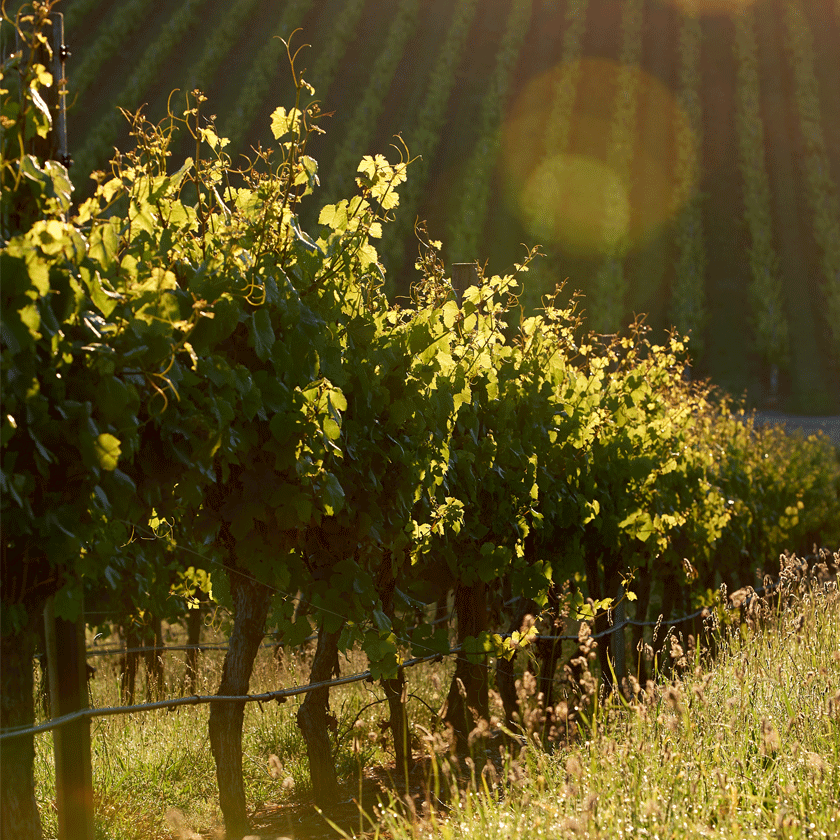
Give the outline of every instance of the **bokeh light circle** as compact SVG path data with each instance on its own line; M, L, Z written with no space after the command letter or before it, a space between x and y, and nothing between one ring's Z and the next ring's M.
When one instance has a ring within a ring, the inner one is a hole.
M572 65L559 65L531 80L516 97L502 127L501 177L509 210L518 217L533 242L565 254L598 259L644 245L678 214L696 186L697 172L688 177L677 169L698 158L697 142L675 94L648 73L640 72L637 97L636 127L629 171L619 171L611 162L617 158L610 145L613 139L612 120L622 74L619 64L605 59L585 58ZM557 106L565 90L566 107ZM682 144L689 148L677 149L677 136ZM645 115L655 117L645 124Z
M605 254L617 248L629 232L630 216L630 203L626 186L611 168L593 156L566 154L548 157L536 165L528 175L518 196L518 213L526 229L542 243L562 243L567 253L583 256L599 253ZM604 207L611 207L610 219L605 216Z

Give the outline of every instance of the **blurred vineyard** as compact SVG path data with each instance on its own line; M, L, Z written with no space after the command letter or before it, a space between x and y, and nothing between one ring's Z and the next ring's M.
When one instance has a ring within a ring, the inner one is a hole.
M282 41L299 27L294 44L311 44L297 59L329 119L311 145L328 201L347 192L361 155L387 151L399 131L416 160L400 209L379 250L393 292L405 294L416 277L414 219L427 219L431 235L443 241L445 261L489 260L490 273L522 260L521 243L540 245L545 256L532 269L522 300L530 309L567 277L566 294L580 289L593 328L615 332L643 311L656 333L672 325L691 335L695 370L755 406L805 414L840 414L840 70L840 6L836 0L691 0L456 0L172 0L68 0L60 4L72 57L68 62L70 143L75 184L84 192L87 172L106 167L112 149L128 144L128 123L117 109L142 107L154 122L164 117L172 90L171 110L181 113L186 90L204 90L234 159L257 144L270 145L269 114L294 92ZM186 137L174 154L191 154Z

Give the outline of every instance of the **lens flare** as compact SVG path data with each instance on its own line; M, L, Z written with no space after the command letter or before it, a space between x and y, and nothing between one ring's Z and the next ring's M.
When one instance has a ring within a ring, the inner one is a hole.
M696 156L696 138L686 129L687 118L672 92L652 76L642 71L637 96L637 125L630 173L619 172L610 165L612 124L621 76L619 64L606 60L586 58L572 65L561 65L530 81L515 100L503 124L501 165L507 203L536 243L572 256L591 257L615 256L645 243L680 211L697 183L676 170ZM676 149L677 137L692 148Z
M630 203L627 188L609 166L593 156L567 154L548 157L535 166L527 177L518 198L520 218L528 231L542 243L562 243L565 251L576 256L586 256L597 253L607 253L616 248L629 232L630 218ZM611 218L605 219L604 207L612 207Z

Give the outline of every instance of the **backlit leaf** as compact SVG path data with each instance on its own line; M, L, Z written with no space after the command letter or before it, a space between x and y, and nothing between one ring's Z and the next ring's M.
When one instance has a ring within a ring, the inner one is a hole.
M102 469L109 471L116 469L121 451L120 441L114 436L108 433L102 433L97 438L94 444L94 447L99 464Z

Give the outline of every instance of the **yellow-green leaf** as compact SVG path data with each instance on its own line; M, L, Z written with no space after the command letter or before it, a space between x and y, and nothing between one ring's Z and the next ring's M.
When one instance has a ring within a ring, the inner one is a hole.
M107 433L103 433L98 436L94 445L99 464L101 468L107 471L112 471L116 469L121 452L120 441L114 436Z

